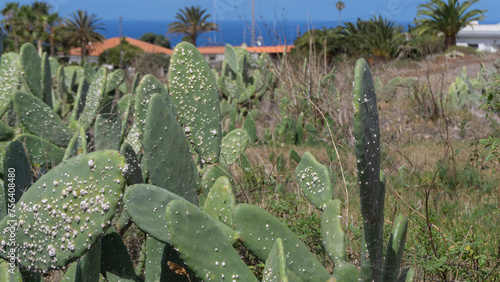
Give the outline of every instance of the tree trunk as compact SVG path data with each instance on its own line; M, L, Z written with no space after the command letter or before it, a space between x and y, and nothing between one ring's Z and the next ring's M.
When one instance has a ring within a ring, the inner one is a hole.
M456 34L449 34L451 35L446 35L445 40L445 48L447 49L452 46L455 46L456 44Z
M50 50L50 56L53 57L55 56L55 44L54 35L54 31L52 30L49 38Z
M85 55L86 51L85 53L86 50L85 49L85 44L84 40L81 40L81 60L80 65L82 65L83 67Z
M42 43L43 45L43 40L40 38L38 38L37 41L37 45L39 56L41 57L43 52L43 48Z

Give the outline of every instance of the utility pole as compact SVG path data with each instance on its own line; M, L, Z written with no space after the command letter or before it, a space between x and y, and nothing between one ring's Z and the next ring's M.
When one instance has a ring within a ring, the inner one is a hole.
M251 46L256 46L256 29L255 12L255 0L252 0L251 11L252 22L251 39Z
M120 49L120 57L119 68L122 69L123 65L123 59L122 42L122 16L120 13L119 24L119 35L120 45L119 43Z

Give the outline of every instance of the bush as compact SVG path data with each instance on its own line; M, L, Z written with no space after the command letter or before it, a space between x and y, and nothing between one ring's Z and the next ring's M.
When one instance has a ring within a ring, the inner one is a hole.
M140 55L144 54L144 51L140 48L127 42L126 40L122 39L121 44L121 48L120 45L110 48L106 50L101 53L98 59L98 64L107 64L112 65L117 69L120 65L120 52L123 52L122 62L122 66L127 66L131 65L132 61Z

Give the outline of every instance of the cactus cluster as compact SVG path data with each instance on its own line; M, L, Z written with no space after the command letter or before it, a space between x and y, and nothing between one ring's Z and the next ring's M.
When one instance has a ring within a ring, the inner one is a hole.
M108 280L140 281L165 280L185 281L226 279L248 281L258 280L233 247L238 242L266 263L262 281L328 281L333 276L307 248L304 243L277 218L259 207L236 202L232 187L234 182L227 168L240 160L242 170L249 164L244 149L256 140L254 116L249 110L243 127L223 133L221 126L223 104L219 102L218 82L230 105L234 105L259 96L272 81L261 66L267 58L254 59L246 50L227 47L223 73L218 81L195 46L184 42L176 46L170 63L168 87L152 76L135 77L130 88L125 86L123 70L112 72L86 64L82 67L61 67L45 54L40 58L31 44L23 45L21 55L5 54L0 65L0 99L0 114L7 114L19 123L0 124L1 147L6 149L3 159L4 190L0 195L0 231L0 274L7 269L6 260L17 266L15 277L41 277L36 273L56 269L66 269L62 281L97 281L101 276ZM329 168L318 163L311 154L292 154L297 161L297 180L304 194L316 208L323 210L322 231L324 246L335 265L333 279L345 281L359 278L393 281L397 278L406 235L407 219L399 216L395 223L383 266L381 253L384 187L379 174L379 145L377 109L370 75L365 64L359 63L356 69L355 94L356 146L358 165L366 247L361 274L345 259L346 241L342 230L340 200L333 200L333 186ZM122 238L132 223L146 234L140 264L135 270ZM16 216L16 224L12 225L11 214Z

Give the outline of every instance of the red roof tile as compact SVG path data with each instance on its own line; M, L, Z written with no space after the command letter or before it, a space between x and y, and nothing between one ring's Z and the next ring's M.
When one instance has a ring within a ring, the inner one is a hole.
M170 55L174 52L170 49L166 48L139 40L128 37L125 37L125 39L129 44L137 46L143 50L148 53L162 53ZM109 39L108 39L103 42L90 45L89 56L98 56L107 49L117 46L120 42L120 37L114 37ZM71 55L80 56L81 52L80 48L72 48L69 53Z

